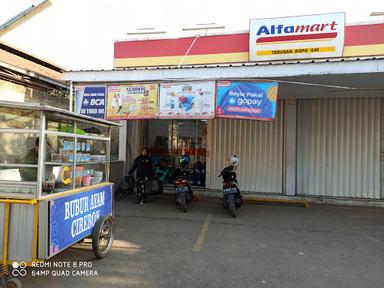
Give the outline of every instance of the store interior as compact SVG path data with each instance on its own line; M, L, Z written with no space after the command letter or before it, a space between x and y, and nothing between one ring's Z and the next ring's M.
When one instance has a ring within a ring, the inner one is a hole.
M207 128L207 120L199 120L193 119L183 120L176 119L172 120L148 120L147 131L147 137L149 152L155 171L164 184L173 184L173 170L180 167L180 157L187 155L190 160L188 164L185 168L189 171L189 176L192 186L196 186L205 187L205 179Z

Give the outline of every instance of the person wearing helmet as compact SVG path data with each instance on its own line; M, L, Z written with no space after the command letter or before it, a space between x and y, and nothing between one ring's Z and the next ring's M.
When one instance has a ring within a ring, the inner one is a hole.
M180 164L182 168L187 168L190 162L190 157L186 152L185 154L181 156L179 160L179 164Z
M187 176L188 174L187 168L188 168L190 161L190 155L189 157L188 153L184 153L179 159L179 167L174 169L173 173L173 177L175 178L179 176Z
M227 182L231 182L236 183L237 189L237 194L239 200L240 198L239 206L241 206L243 202L239 187L238 188L238 183L237 178L236 169L239 164L240 160L239 159L236 155L232 155L231 157L230 155L228 162L229 166L225 167L221 172L219 176L223 178L223 183Z
M229 166L226 167L222 170L220 175L218 176L221 177L222 177L224 182L230 181L233 182L237 183L237 176L235 171L237 166L239 165L239 158L235 155L231 155L228 161Z
M233 195L235 195L235 207L238 208L243 204L242 196L239 188L237 178L236 169L239 164L240 160L239 159L236 155L233 155L229 157L228 162L229 165L222 170L219 176L223 178L223 189L229 185L231 187L235 186L237 192ZM228 208L228 204L226 196L224 194L224 202L225 208ZM236 214L231 214L234 215Z

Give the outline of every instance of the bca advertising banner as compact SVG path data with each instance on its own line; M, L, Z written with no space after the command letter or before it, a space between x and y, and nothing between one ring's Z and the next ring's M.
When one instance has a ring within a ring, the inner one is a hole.
M223 118L236 118L247 119L270 120L274 119L276 115L278 82L272 82L259 83L255 82L243 82L219 81L218 85L216 107L216 117Z
M91 117L104 119L105 117L106 90L106 87L102 86L90 86L92 87L84 86L75 87L76 105L76 113L89 116Z
M328 14L302 16L264 19L256 19L250 20L250 61L282 60L291 59L320 58L337 57L341 57L343 53L344 41L345 13L334 13Z
M108 96L107 115L107 119L112 120L135 119L150 119L157 118L158 114L158 84L136 84L134 85L120 85L108 86Z
M102 216L112 215L112 185L108 185L103 187L97 188L86 192L55 199L50 201L50 246L49 255L51 256L86 237L91 234L94 227L98 219Z
M184 118L207 119L215 117L215 81L211 81L207 82L188 82L178 83L160 84L159 117L170 119Z

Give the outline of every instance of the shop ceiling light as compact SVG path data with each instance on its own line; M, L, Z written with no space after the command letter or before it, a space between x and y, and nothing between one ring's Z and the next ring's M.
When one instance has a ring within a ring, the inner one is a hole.
M147 35L148 40L151 34L152 35L165 34L168 32L164 31L157 31L152 27L148 27L150 28L139 28L135 30L137 31L129 32L125 33L128 35L137 35L135 36L142 35Z

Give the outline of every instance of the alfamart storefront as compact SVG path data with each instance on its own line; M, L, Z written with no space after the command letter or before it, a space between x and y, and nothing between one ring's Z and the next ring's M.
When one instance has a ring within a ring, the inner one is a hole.
M341 13L257 20L250 20L250 32L210 36L200 36L176 39L122 41L115 43L114 71L72 71L66 73L65 80L72 81L76 92L78 113L123 121L125 126L120 134L120 152L128 167L142 146L149 146L155 166L164 167L174 165L181 154L188 153L192 158L191 168L205 170L204 175L194 175L193 184L206 188L207 194L221 189L221 183L217 176L229 155L237 154L241 160L238 173L241 189L246 192L282 198L303 198L321 201L332 201L376 205L382 205L384 197L383 176L383 126L384 23L371 23L345 26L345 15Z

